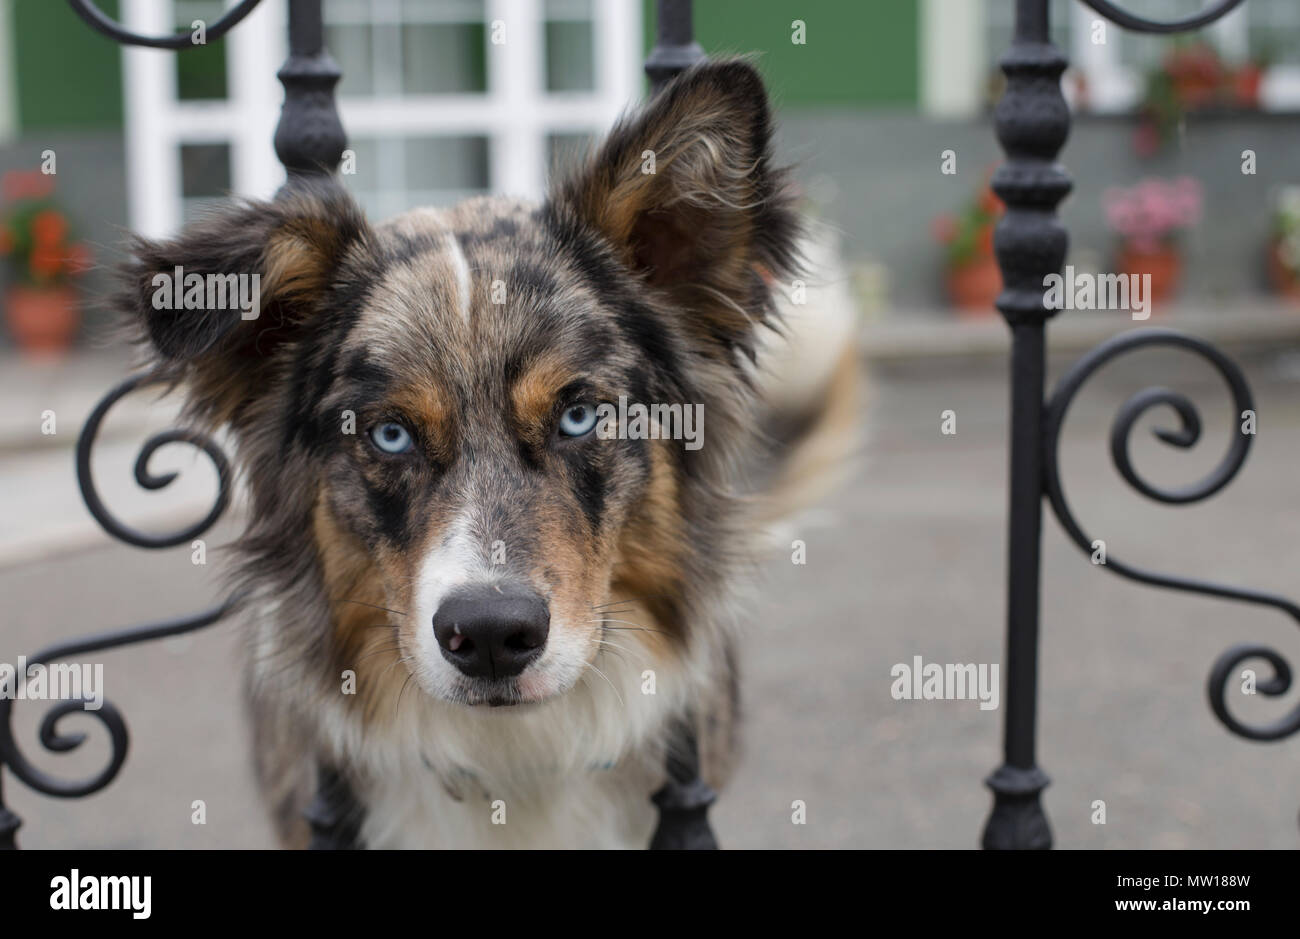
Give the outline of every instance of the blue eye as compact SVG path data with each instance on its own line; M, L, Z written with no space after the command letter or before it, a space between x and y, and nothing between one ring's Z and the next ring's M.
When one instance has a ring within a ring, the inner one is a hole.
M369 435L375 446L385 453L398 454L406 452L412 448L413 440L408 430L400 424L395 422L385 422L374 427L369 431Z
M584 436L593 430L597 422L597 411L594 405L586 403L580 403L569 407L562 413L559 423L559 430L566 437L579 437Z

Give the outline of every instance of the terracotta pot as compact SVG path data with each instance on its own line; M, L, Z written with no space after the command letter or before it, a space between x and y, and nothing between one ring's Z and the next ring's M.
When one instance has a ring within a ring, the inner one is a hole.
M1176 248L1163 246L1154 251L1139 250L1130 245L1124 245L1116 258L1116 271L1129 274L1150 274L1150 300L1152 304L1161 304L1170 298L1176 290L1181 274L1181 256Z
M38 355L60 354L69 347L80 325L81 311L76 290L69 286L41 288L26 286L11 286L5 294L5 316L9 331L22 351Z
M1259 106L1259 97L1263 76L1263 69L1255 63L1249 63L1241 68L1234 76L1233 86L1236 103L1241 107L1256 110Z
M1281 260L1279 243L1275 240L1269 245L1268 257L1269 279L1276 292L1296 305L1300 305L1300 278Z
M950 300L961 316L974 318L994 315L995 311L994 303L1002 288L1001 274L995 258L991 256L984 256L964 265L949 269L947 276L947 286Z

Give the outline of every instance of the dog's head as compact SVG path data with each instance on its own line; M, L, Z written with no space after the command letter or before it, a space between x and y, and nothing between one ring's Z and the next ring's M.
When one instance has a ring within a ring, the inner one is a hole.
M695 68L614 131L580 171L557 184L541 207L480 198L447 210L418 210L373 228L332 179L296 182L272 204L235 204L171 241L138 243L129 271L131 307L164 369L185 380L192 411L232 430L252 496L249 569L255 577L316 577L331 605L333 658L347 668L370 642L377 606L394 611L394 651L427 694L468 704L538 702L568 690L595 659L611 621L636 620L608 602L627 595L654 623L638 622L662 642L686 639L681 604L694 568L728 547L706 542L722 521L717 502L744 419L745 360L772 304L765 278L789 268L796 225L782 177L769 166L770 128L764 88L752 66L731 62ZM673 429L635 420L637 405L679 405L654 416L694 417L694 440L652 439ZM256 274L257 318L232 303L214 303L213 279L230 295ZM621 401L633 421L611 420Z

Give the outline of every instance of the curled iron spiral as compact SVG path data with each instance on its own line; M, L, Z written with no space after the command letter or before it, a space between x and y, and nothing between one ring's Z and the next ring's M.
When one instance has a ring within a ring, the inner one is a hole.
M82 20L98 32L122 44L156 48L179 50L193 47L194 43L188 31L169 36L157 37L142 36L128 30L102 12L92 0L69 0L69 4ZM220 38L242 20L258 6L261 0L243 0L239 4L226 12L215 22L206 27L205 33L208 41Z
M81 797L103 789L114 779L125 761L129 744L129 737L125 722L117 708L108 700L102 700L98 709L83 712L98 720L109 732L111 748L109 761L98 773L84 779L72 781L52 776L29 762L17 746L11 725L13 699L0 699L0 763L31 788L48 795L69 798ZM211 624L224 617L238 600L232 597L221 604L196 614L146 625L127 630L88 637L43 649L27 659L29 666L146 641L187 633ZM42 745L51 752L69 752L79 747L87 737L82 733L61 733L58 726L64 715L84 711L85 698L60 701L47 712L40 725L39 738Z
M1051 507L1067 534L1087 555L1092 553L1094 541L1081 527L1068 505L1061 483L1059 449L1062 428L1070 404L1086 380L1102 366L1124 353L1151 346L1188 350L1209 362L1226 382L1232 397L1234 427L1245 411L1254 411L1252 396L1241 370L1219 350L1203 340L1168 329L1149 328L1117 335L1088 352L1063 376L1048 402L1044 417L1044 483ZM1158 487L1139 475L1130 458L1129 445L1134 427L1147 411L1162 404L1173 409L1182 423L1178 429L1155 428L1155 437L1172 446L1189 449L1200 439L1202 427L1199 411L1185 395L1166 388L1147 388L1131 396L1121 407L1113 423L1110 442L1112 459L1121 475L1134 489L1153 500L1173 504L1187 504L1207 499L1229 483L1245 463L1254 435L1236 432L1220 462L1202 479L1181 488ZM1292 687L1291 667L1278 652L1264 645L1234 645L1216 660L1206 684L1210 705L1217 718L1234 734L1257 741L1277 741L1300 731L1300 704L1271 724L1251 726L1230 714L1226 700L1236 667L1248 659L1264 659L1273 670L1273 676L1258 683L1257 690L1270 698L1283 695ZM1300 606L1280 595L1142 569L1119 560L1108 553L1103 567L1119 575L1146 584L1242 601L1281 610L1300 625Z
M1168 21L1151 20L1128 12L1108 0L1082 0L1083 3L1107 19L1126 29L1138 32L1162 34L1182 32L1195 30L1221 19L1241 4L1244 0L1221 0L1208 6L1199 12L1178 20Z
M118 400L138 388L162 382L155 373L141 373L120 383L101 400L83 426L76 448L78 480L87 508L109 535L144 549L176 546L207 531L217 521L229 503L230 471L228 460L212 439L191 430L171 429L151 436L144 444L135 463L135 480L143 487L152 491L164 488L177 478L177 473L154 474L147 465L155 452L167 443L184 442L205 451L217 469L219 484L214 506L204 518L173 533L151 534L135 530L112 515L98 495L91 472L91 452L105 415ZM55 777L33 765L19 750L11 727L13 699L0 699L0 764L33 789L49 795L67 798L81 797L103 789L115 778L126 758L130 738L122 715L112 703L104 699L98 709L84 711L108 730L111 751L108 763L96 774L76 781ZM26 658L30 666L194 631L221 620L240 600L234 595L218 605L196 613L115 632L86 637L46 648ZM87 737L84 733L61 733L59 723L66 715L84 710L85 699L61 700L48 710L40 725L39 740L48 751L62 753L77 749Z
M226 456L210 437L191 430L171 429L154 434L145 443L136 460L134 471L136 481L142 488L153 490L165 488L178 476L174 472L157 475L149 470L148 465L154 453L164 445L176 442L188 443L204 451L212 461L218 473L219 487L213 507L203 519L174 533L158 535L141 532L125 524L112 515L102 501L95 487L91 470L91 453L101 425L107 413L118 400L140 387L161 382L155 373L143 373L127 379L111 390L100 402L88 418L79 437L76 450L78 482L88 510L109 534L133 546L156 549L176 546L198 536L215 524L228 505L230 468Z

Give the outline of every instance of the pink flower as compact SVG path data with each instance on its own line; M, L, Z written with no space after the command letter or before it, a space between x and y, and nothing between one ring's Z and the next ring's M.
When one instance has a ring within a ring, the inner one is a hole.
M1201 218L1203 197L1201 184L1193 178L1185 176L1171 181L1152 178L1141 181L1131 188L1111 187L1103 194L1103 203L1108 223L1127 243L1140 250L1152 251L1179 231L1196 225Z

